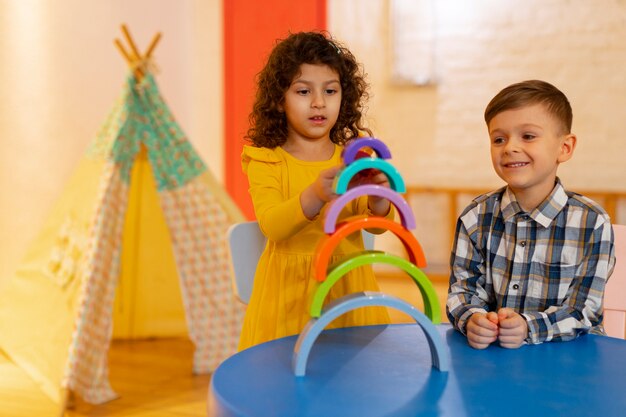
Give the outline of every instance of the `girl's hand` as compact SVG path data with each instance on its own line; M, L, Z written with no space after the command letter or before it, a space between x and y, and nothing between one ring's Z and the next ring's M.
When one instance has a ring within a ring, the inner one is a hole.
M328 202L335 198L336 196L333 185L334 183L335 177L341 168L341 166L337 166L321 171L317 179L312 185L314 191L319 200L323 202Z
M324 205L336 197L333 186L335 177L341 168L341 166L338 166L321 171L316 180L308 187L304 190L300 196L300 202L305 216L310 220L319 214Z
M385 217L390 209L390 203L388 199L370 195L368 198L368 206L374 215ZM366 181L371 184L383 186L389 188L390 184L387 176L382 172L375 169L373 175L366 177Z

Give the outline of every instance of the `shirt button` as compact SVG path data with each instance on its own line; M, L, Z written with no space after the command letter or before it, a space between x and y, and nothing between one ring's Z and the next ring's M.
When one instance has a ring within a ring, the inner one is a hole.
M530 219L529 215L524 215L523 218L525 220L529 220Z
M515 290L519 289L519 285L518 284L514 284L513 287L514 291Z
M527 246L526 245L526 241L522 241L521 243L520 241L520 245L523 247Z

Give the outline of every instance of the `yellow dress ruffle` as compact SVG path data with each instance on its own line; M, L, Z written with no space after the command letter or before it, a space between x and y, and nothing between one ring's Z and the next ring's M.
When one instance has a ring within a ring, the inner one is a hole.
M242 166L249 179L250 191L256 215L261 229L268 238L268 243L258 263L252 294L247 308L239 345L240 350L270 340L300 333L310 318L309 312L310 302L319 284L313 276L315 250L320 240L325 236L323 229L324 209L321 214L311 221L305 217L300 204L300 193L313 182L322 170L341 164L341 147L336 146L333 157L326 161L303 161L295 158L279 147L273 149L245 146L242 156ZM326 302L351 293L365 291L380 291L370 266L355 269L340 279L331 290ZM389 317L385 307L367 307L351 311L330 323L329 328L389 323ZM333 254L332 263L340 259L346 254L364 250L360 234L354 233L342 241ZM368 214L367 197L362 197L351 202L340 212L339 221L358 214ZM393 209L388 216L393 219Z

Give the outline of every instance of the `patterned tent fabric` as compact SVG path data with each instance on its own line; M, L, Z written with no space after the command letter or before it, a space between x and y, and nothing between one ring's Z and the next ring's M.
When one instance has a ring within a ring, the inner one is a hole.
M27 369L53 399L59 399L59 390L70 389L92 403L101 403L117 397L108 382L107 352L112 338L114 300L120 269L124 229L133 166L142 152L146 153L158 193L160 207L168 229L182 295L189 336L196 348L194 356L194 373L210 373L223 360L235 352L244 309L233 296L225 233L230 224L244 220L243 216L222 188L218 185L177 124L159 92L152 75L147 74L139 84L130 76L123 92L87 153L86 160L75 175L81 199L93 199L82 208L72 207L73 196L62 198L28 257L28 267L17 272L0 305L0 347L8 353L16 363ZM29 330L17 331L9 318L18 310L26 311L26 303L51 303L46 311L60 311L56 343L59 354L42 359L50 341L36 337L37 327L45 326L50 317L37 317L36 311L27 318ZM32 299L28 294L49 285L48 300ZM99 187L94 179L85 186L86 171L98 172Z

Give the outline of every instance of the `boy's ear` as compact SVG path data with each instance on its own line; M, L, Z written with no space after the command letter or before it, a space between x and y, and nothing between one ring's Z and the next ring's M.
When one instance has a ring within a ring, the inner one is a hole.
M560 146L560 152L557 159L557 162L561 163L566 161L570 159L573 155L577 140L576 135L572 134L567 134L563 139L562 137L562 142Z

